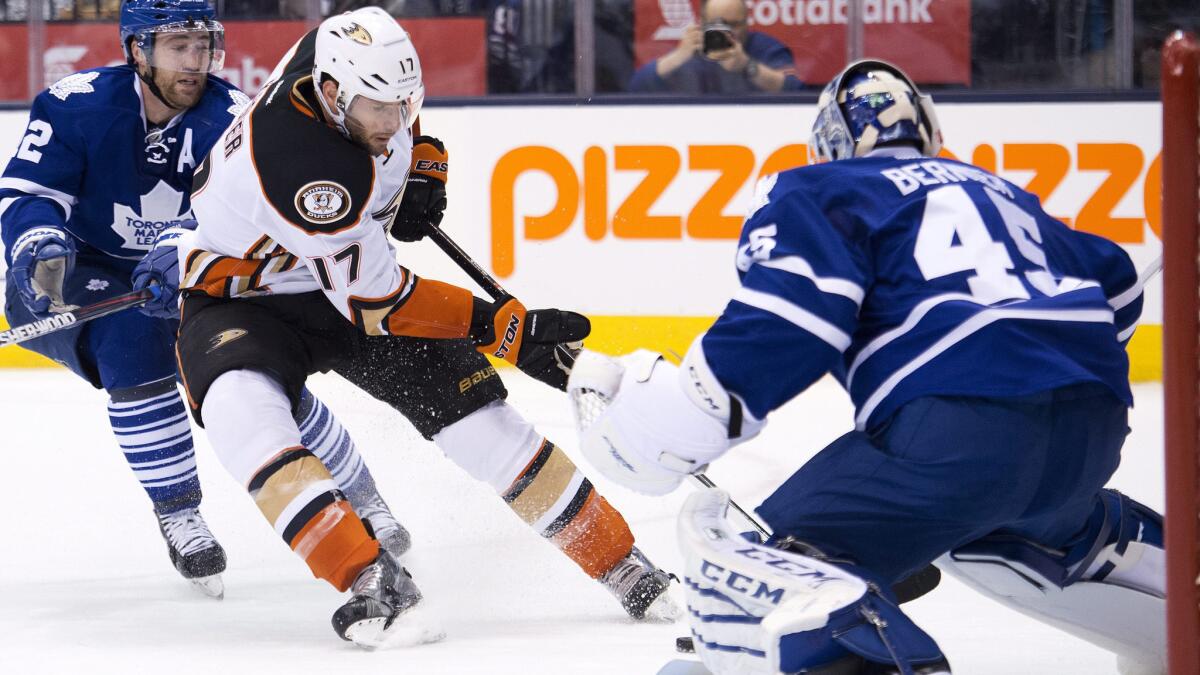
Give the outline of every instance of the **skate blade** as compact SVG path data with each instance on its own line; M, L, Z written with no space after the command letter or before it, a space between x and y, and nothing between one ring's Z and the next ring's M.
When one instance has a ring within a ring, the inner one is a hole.
M701 662L677 659L669 662L658 671L657 675L713 675Z
M414 607L404 612L385 628L386 618L375 618L359 621L352 624L346 630L345 637L359 646L371 650L410 647L437 642L445 638L446 633L437 621L422 607Z
M646 611L643 617L640 621L644 623L656 623L667 624L676 622L683 614L682 608L671 596L669 589L658 596Z
M218 600L222 600L224 595L224 586L220 574L209 576L189 579L193 587L200 591L204 595Z

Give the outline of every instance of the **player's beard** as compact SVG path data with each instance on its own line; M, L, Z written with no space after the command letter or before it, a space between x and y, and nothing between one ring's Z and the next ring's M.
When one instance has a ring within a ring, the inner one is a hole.
M154 71L154 80L160 92L164 103L173 109L180 110L188 109L196 105L203 95L207 81L207 73L183 73L159 71Z
M366 127L353 118L347 115L346 120L346 127L349 132L352 141L374 156L384 155L387 151L387 146L391 136L386 140L381 140L373 137Z

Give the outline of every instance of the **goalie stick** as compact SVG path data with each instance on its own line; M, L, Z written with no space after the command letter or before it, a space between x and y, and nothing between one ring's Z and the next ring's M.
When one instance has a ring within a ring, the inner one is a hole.
M56 314L47 318L13 327L0 333L0 347L17 344L53 333L87 321L130 308L139 306L156 297L156 290L145 289L116 296L75 310Z
M428 235L440 249L476 283L496 301L501 297L511 297L503 287L440 228L435 226L428 226L426 230ZM892 589L901 604L916 599L931 591L939 585L941 577L940 570L931 564L925 568L902 580L893 585ZM772 536L768 530L732 499L729 504L744 517L766 541ZM706 488L716 488L715 484L703 473L692 474L696 481Z
M435 226L427 226L427 233L434 243L476 283L495 300L504 297L511 297L509 293L487 272L477 263L440 228ZM771 536L770 532L738 504L731 500L731 505L763 536L764 540ZM697 473L692 476L705 488L715 488L715 484L703 473Z

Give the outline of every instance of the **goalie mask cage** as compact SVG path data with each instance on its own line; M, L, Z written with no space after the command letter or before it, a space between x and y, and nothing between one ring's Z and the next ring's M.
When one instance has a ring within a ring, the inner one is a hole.
M1168 658L1171 675L1195 675L1200 672L1200 527L1200 394L1200 282L1198 278L1200 222L1200 48L1194 35L1177 32L1165 42L1162 57L1162 101L1163 123L1162 160L1162 226L1164 261L1163 295L1166 480L1166 546L1167 568Z

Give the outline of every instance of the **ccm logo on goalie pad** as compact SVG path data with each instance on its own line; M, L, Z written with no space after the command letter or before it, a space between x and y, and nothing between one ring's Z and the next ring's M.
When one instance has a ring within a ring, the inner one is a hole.
M700 563L700 575L718 586L723 586L755 600L765 599L776 605L782 601L785 591L783 587L773 588L766 582L727 568L706 559ZM825 583L840 581L838 577L828 575L820 570L805 565L796 560L775 554L761 547L747 547L732 551L733 555L744 557L755 564L765 566L778 573L794 578L802 583L810 590L815 589Z
M756 600L765 600L777 606L782 600L786 589L780 588L772 588L765 582L725 568L708 560L702 560L700 567L700 574L706 579L714 583L714 587L721 586L725 587Z
M518 334L518 330L520 325L520 317L512 313L503 340L493 355L498 358L504 359L508 353Z

